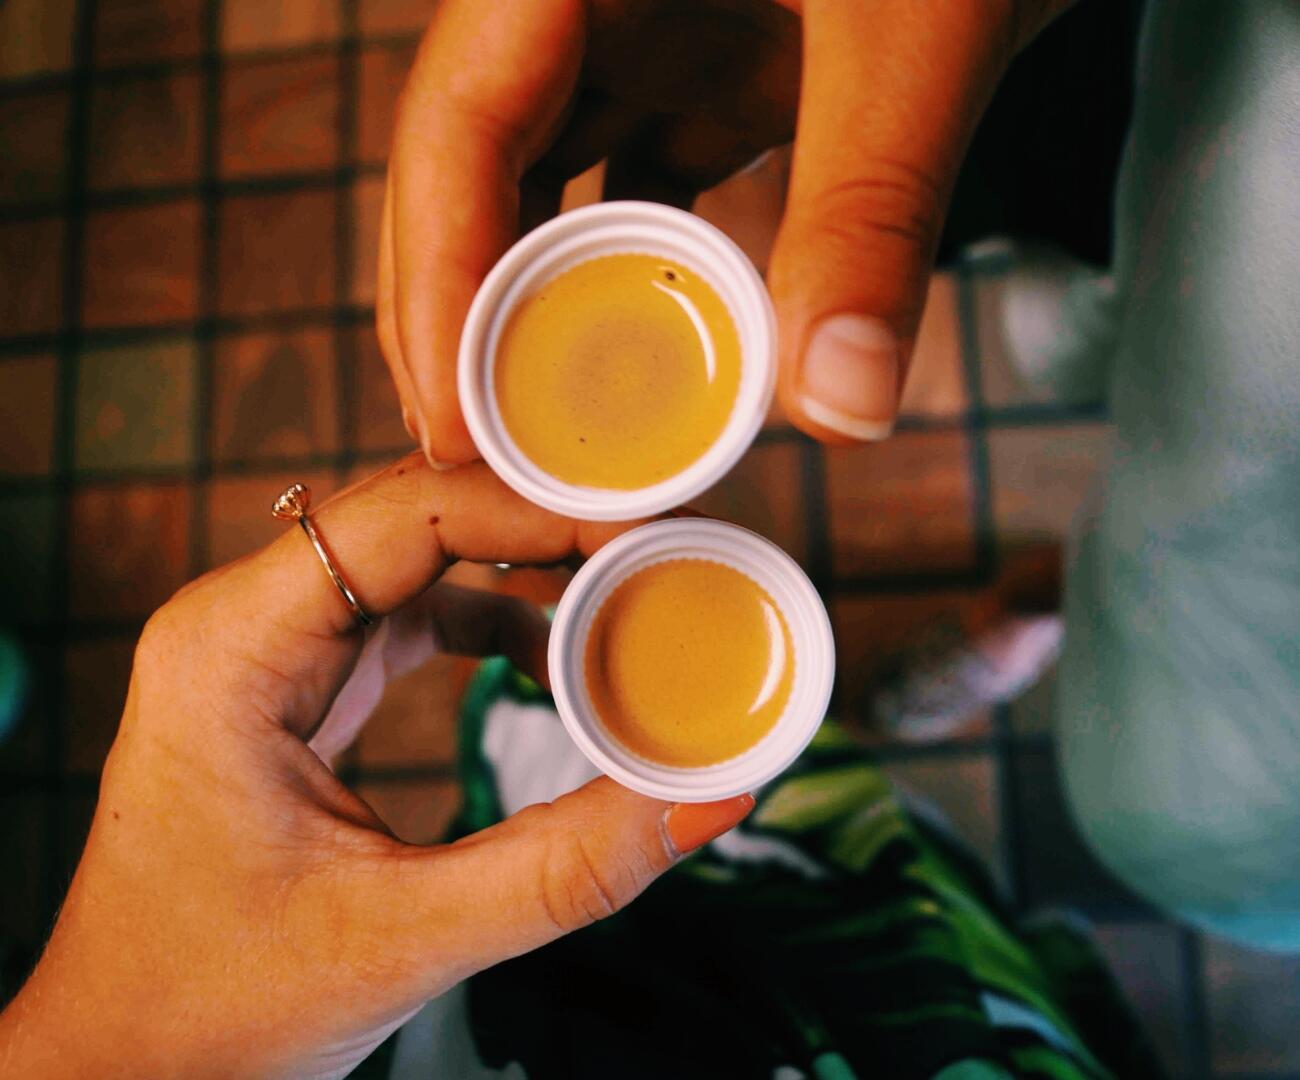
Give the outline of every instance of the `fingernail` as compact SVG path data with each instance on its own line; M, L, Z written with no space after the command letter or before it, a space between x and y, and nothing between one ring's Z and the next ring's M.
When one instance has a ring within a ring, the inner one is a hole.
M734 827L750 813L756 801L750 793L722 801L709 803L680 803L670 808L665 817L665 828L669 842L677 856L685 855Z
M412 439L418 443L422 440L413 414L405 404L401 404L402 416L405 428Z
M864 441L885 439L893 429L901 355L897 337L881 319L854 314L839 314L824 319L811 334L802 359L800 403L809 418L820 425L848 437Z
M422 433L416 436L426 460L431 467L436 471L443 472L448 471L457 467L455 463L442 462L435 457L432 450L431 442Z

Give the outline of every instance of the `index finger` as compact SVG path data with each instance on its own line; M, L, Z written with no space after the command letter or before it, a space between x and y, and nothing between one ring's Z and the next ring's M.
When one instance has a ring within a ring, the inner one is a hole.
M444 0L422 43L403 97L396 126L391 164L389 228L393 270L378 301L380 319L395 325L396 340L387 359L400 383L409 386L416 400L403 402L415 415L423 448L431 459L451 463L468 461L477 456L460 412L456 392L455 367L461 327L475 292L491 266L518 234L520 178L558 126L576 85L586 27L580 0L517 0L504 6L472 0Z
M614 536L638 523L588 523L562 517L531 503L506 486L485 464L476 463L449 470L435 470L416 452L311 511L312 520L329 553L363 609L376 618L394 611L424 592L454 560L463 559L480 562L553 563L575 554L587 556ZM230 585L258 607L257 624L274 632L276 649L283 649L284 634L314 640L349 635L356 627L354 617L301 529L293 528L242 566Z

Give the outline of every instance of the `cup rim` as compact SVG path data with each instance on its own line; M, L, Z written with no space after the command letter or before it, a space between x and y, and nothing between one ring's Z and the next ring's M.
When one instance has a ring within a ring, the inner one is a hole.
M566 730L588 759L600 770L628 788L658 799L677 802L712 802L755 790L789 766L807 746L822 722L831 699L835 667L834 639L829 617L817 590L797 563L777 545L748 529L711 519L691 518L656 521L628 531L600 549L574 576L555 611L548 651L548 667L557 709ZM634 573L652 564L678 558L706 558L741 571L766 590L778 605L790 631L795 658L795 673L787 706L769 732L753 746L732 758L710 766L692 767L669 766L644 759L620 744L598 718L585 682L586 639L597 611L613 590Z
M592 205L565 213L525 235L502 256L478 290L465 321L458 352L457 381L462 414L478 451L503 481L530 501L567 516L588 520L629 520L653 515L691 500L718 482L739 461L762 427L771 403L776 381L776 330L774 310L762 278L742 250L719 229L691 213L651 202L622 201ZM729 311L741 341L741 378L736 400L722 433L700 457L676 474L648 487L626 490L568 484L537 467L512 440L500 416L493 385L496 342L511 311L534 287L579 263L603 255L647 250L681 261L708 281Z

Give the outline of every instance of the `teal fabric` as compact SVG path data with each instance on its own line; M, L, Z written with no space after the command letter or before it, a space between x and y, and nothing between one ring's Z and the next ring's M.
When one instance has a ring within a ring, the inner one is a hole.
M1144 29L1135 118L1118 190L1114 295L1072 301L1079 315L1049 381L1064 387L1104 382L1117 434L1113 464L1079 528L1068 575L1058 743L1066 790L1082 830L1100 857L1141 895L1192 922L1252 946L1300 951L1300 421L1300 5L1290 0L1152 0Z
M30 679L26 658L16 639L0 630L0 744L8 738L16 727L27 701Z

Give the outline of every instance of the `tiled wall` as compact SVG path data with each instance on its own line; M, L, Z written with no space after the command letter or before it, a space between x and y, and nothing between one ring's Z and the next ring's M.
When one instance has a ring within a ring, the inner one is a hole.
M2 0L0 25L0 625L20 636L36 677L25 719L0 752L0 931L9 989L42 939L78 855L125 690L134 639L146 615L191 576L262 545L279 531L267 512L272 496L294 479L324 495L408 447L372 328L376 240L389 126L429 0ZM938 622L971 624L994 601L1010 555L1061 539L1107 438L1100 408L1054 409L1024 387L1003 357L997 331L997 267L972 261L935 278L896 438L878 446L828 454L773 417L750 456L700 506L768 533L801 560L829 600L840 645L839 713L860 719L865 693L899 645ZM1300 1075L1300 966L1224 946L1167 923L1106 874L1083 849L1064 810L1052 765L1050 677L1011 707L976 717L942 741L911 745L858 725L899 781L937 801L990 861L1020 906L1080 906L1098 921L1100 939L1177 1076ZM432 840L455 809L452 715L468 666L447 659L401 680L341 769L402 837ZM764 265L783 191L785 158L777 154L765 167L704 196L699 206ZM460 567L460 579L546 598L563 587L555 575Z

